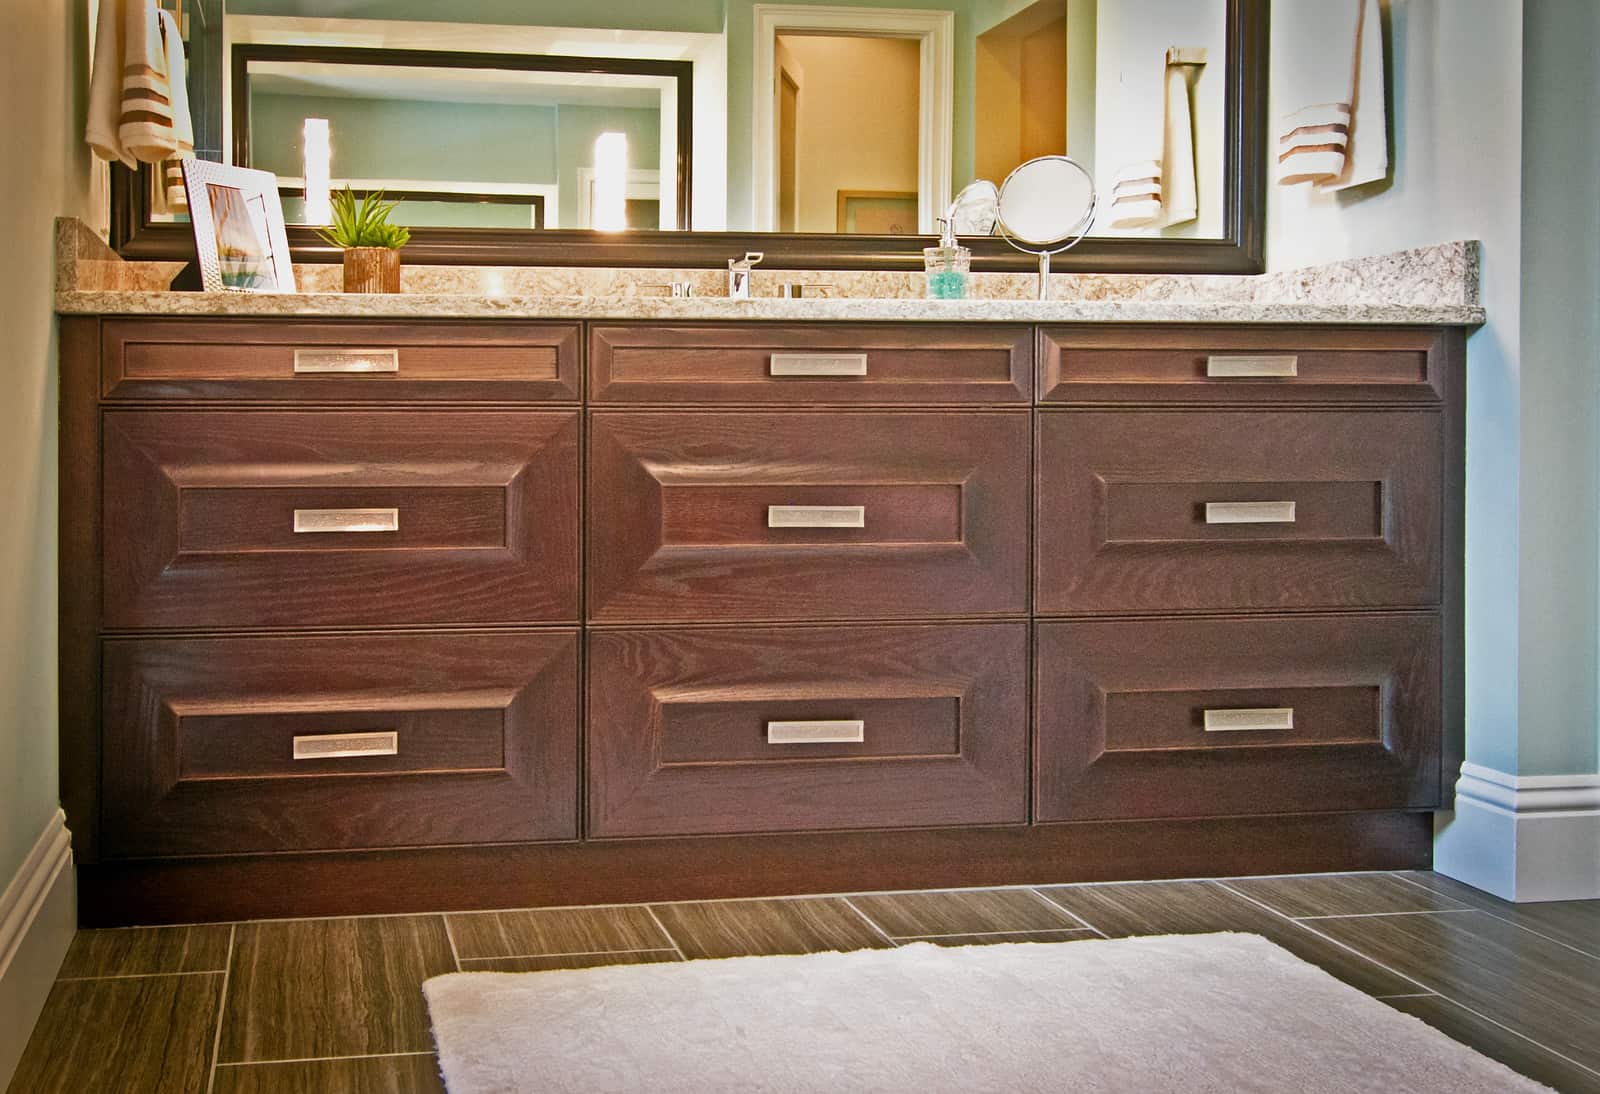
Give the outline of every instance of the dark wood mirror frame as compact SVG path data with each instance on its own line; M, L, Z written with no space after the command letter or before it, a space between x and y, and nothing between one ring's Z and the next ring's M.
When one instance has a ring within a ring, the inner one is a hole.
M922 269L922 249L936 241L926 236L869 236L735 232L645 232L605 233L583 230L416 228L404 258L411 265L588 266L679 268L718 268L749 250L765 253L764 269ZM1263 271L1267 181L1269 0L1228 0L1223 234L1215 239L1090 237L1055 261L1057 272L1253 274ZM112 244L127 260L192 260L193 240L188 224L156 224L149 222L150 166L137 173L112 165ZM602 71L595 59L340 49L338 53L368 55L362 62L415 63L418 56L438 56L456 67L558 67L566 71ZM1036 258L1014 251L1002 239L963 239L974 251L975 270L1035 270ZM337 262L341 252L320 240L314 228L296 225L287 230L296 262ZM680 213L687 213L690 154L688 94L680 94ZM630 61L628 71L687 76L687 62ZM248 46L252 57L304 58L307 47ZM234 101L239 101L243 65L233 65ZM245 127L235 126L234 155L240 157Z

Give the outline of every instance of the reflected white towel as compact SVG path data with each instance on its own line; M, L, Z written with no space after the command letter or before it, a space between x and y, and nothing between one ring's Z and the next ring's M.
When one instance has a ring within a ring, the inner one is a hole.
M1126 165L1117 171L1112 182L1109 215L1110 227L1120 229L1143 227L1159 223L1164 212L1162 160L1145 160Z
M136 162L123 146L119 133L121 121L122 79L127 0L100 0L97 19L85 139L99 158L135 168Z
M1379 0L1280 0L1273 13L1288 27L1293 54L1283 65L1286 102L1300 104L1281 118L1277 155L1279 184L1288 185L1313 181L1319 190L1336 190L1384 179L1388 170L1386 105Z
M1189 222L1197 219L1198 209L1194 124L1190 100L1189 73L1206 63L1205 49L1172 49L1168 51L1164 76L1165 88L1162 170L1162 201L1166 214L1166 224L1170 226Z

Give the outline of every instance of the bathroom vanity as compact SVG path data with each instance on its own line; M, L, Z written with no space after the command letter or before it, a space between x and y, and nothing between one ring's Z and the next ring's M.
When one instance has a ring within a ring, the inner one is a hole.
M87 919L102 923L504 907L786 893L1426 866L1434 811L1448 804L1462 748L1463 345L1472 310L918 301L718 301L269 298L63 293L62 644L63 788Z

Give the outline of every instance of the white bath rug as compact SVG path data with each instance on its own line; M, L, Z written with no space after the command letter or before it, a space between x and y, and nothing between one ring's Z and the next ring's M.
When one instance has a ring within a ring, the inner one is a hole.
M885 950L622 966L518 974L470 973L436 977L424 985L449 1094L649 1092L653 1094L779 1094L1023 1092L1354 1094L1515 1094L1546 1089L1345 984L1256 935L1216 934L943 949L926 943Z

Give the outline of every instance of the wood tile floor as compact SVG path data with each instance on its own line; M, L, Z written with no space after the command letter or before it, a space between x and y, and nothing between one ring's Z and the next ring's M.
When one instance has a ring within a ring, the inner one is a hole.
M1382 873L904 893L457 914L286 921L80 932L8 1091L17 1094L440 1094L421 982L456 969L514 971L892 946L916 939L947 945L1238 930L1260 933L1354 986L1561 1091L1600 1093L1600 901L1513 906L1432 873Z

